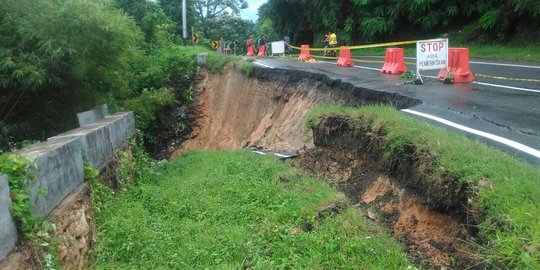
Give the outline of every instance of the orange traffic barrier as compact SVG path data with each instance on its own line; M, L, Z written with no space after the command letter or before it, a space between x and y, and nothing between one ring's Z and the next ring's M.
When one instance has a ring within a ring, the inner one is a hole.
M267 56L266 51L266 46L264 45L260 45L259 47L259 51L257 55L258 56Z
M382 73L395 74L399 75L407 71L407 69L404 62L404 52L403 48L386 48L385 62L382 67L381 70Z
M348 67L352 67L353 65L351 58L351 51L349 48L345 47L341 46L343 47L340 47L340 55L337 62L337 66Z
M471 83L474 79L472 72L470 71L469 58L469 48L449 48L448 55L448 70L445 68L441 69L441 70L437 76L437 80L444 80L448 71L450 73L453 75L455 83Z
M298 58L296 59L301 60L308 60L312 59L309 48L309 45L301 45L301 52Z

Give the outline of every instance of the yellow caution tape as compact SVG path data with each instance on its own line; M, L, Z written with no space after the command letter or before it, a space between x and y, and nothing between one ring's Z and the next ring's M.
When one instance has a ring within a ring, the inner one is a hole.
M319 51L336 50L340 50L340 48L349 49L362 49L367 48L382 47L395 46L412 44L416 44L417 40L412 40L414 41L409 41L391 42L387 43L369 44L364 45L346 46L337 47L329 48L303 48L311 51ZM290 48L301 50L302 48L294 46L287 44Z
M322 56L316 55L311 55L311 57L316 58L329 59L336 60L339 58L337 57Z
M540 82L540 80L538 79L532 79L518 78L514 78L499 76L486 75L484 74L473 73L473 75L477 77L494 79L501 80L509 80L516 81L535 82Z
M382 47L395 46L412 44L416 44L417 42L417 40L412 40L414 41L406 41L396 42L384 43L374 44L360 45L348 47L348 48L353 49L360 49L378 47Z

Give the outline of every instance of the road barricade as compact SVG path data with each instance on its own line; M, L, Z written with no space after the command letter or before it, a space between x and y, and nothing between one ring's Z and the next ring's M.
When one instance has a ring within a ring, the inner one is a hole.
M407 69L404 62L404 52L403 48L386 48L385 61L381 69L382 74L383 73L394 74L398 75L403 73L407 71Z
M441 69L437 77L438 80L444 81L449 72L452 76L453 75L455 83L471 83L474 79L472 72L470 71L469 58L469 48L449 48L448 53L448 69L445 68Z
M259 47L259 51L257 55L258 56L267 56L266 49L266 45L262 44L264 45L260 45Z
M346 67L352 67L353 65L351 58L351 50L347 47L342 46L341 48L340 46L340 55L337 62L337 66Z
M301 60L308 60L312 59L309 48L309 45L301 45L301 51L299 57L296 59Z

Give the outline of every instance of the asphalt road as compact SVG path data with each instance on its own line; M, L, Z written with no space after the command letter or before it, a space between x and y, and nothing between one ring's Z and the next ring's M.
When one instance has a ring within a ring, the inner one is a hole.
M446 85L434 79L437 71L425 72L424 85L405 84L400 76L383 74L379 70L383 64L375 61L384 59L378 57L357 59L353 68L338 67L333 60L321 60L316 63L307 63L299 61L276 58L257 58L255 64L267 68L294 69L326 74L330 78L352 83L356 86L369 89L399 94L421 100L422 104L403 110L406 114L424 119L450 129L456 130L470 137L478 139L540 167L540 65L479 61L471 60L470 64L472 73L506 78L488 78L476 76L473 83ZM407 69L415 71L414 59L406 58Z

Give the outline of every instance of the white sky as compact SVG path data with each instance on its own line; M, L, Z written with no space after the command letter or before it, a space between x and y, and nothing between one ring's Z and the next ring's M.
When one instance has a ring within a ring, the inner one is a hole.
M248 8L241 11L240 14L243 19L246 19L255 21L258 19L257 12L258 8L263 4L267 2L267 0L247 0L249 6Z

